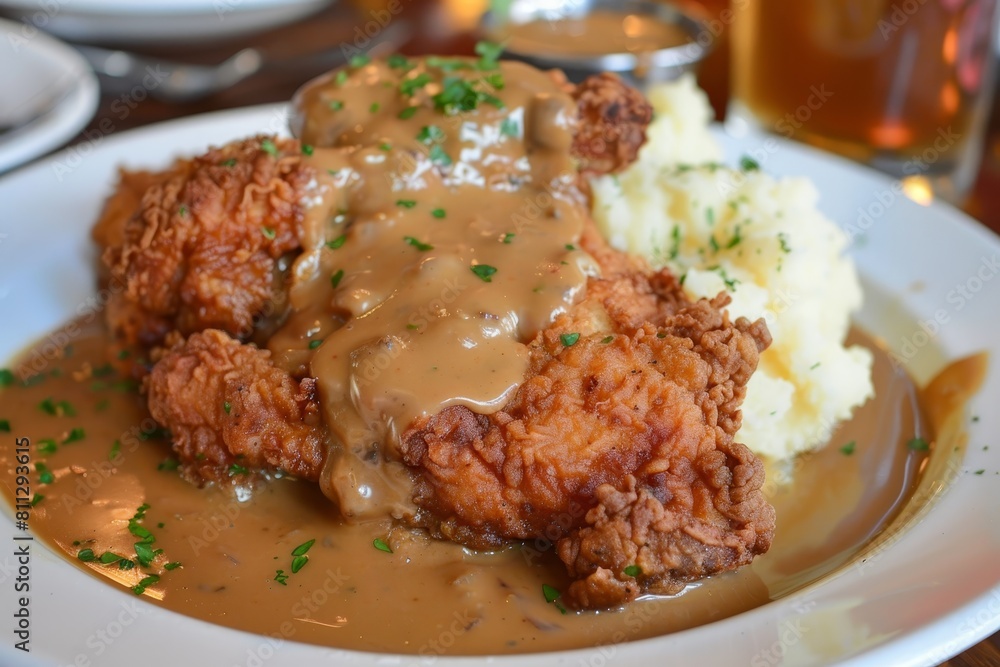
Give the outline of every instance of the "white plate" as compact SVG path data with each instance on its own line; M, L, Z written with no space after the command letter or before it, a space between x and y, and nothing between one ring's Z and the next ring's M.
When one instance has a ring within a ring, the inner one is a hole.
M1000 627L1000 522L995 518L1000 502L1000 375L996 366L1000 355L1000 269L982 269L1000 261L999 240L975 222L946 206L923 207L893 192L889 180L841 160L796 145L774 142L770 153L753 140L722 138L731 160L750 153L771 173L810 175L821 189L824 212L847 225L858 225L858 208L872 216L864 242L853 249L866 285L867 305L858 320L897 349L920 330L918 323L945 309L950 321L913 358L917 375L923 380L940 360L984 349L993 351L992 372L971 409L982 418L972 426L971 445L956 482L924 518L863 567L849 566L795 594L731 618L666 637L588 650L490 659L495 667L571 665L810 665L828 664L917 666L937 664ZM0 220L0 360L8 359L26 344L87 308L94 293L94 252L87 233L113 183L117 164L150 167L165 166L174 154L202 152L207 145L258 132L283 131L284 107L268 106L191 118L114 136L82 155L75 148L0 180L4 213ZM218 627L158 608L82 573L38 542L32 545L31 660L48 665L133 665L169 655L170 665L418 665L427 662L411 656L386 657L326 649L275 640ZM12 546L0 547L0 618L5 618L0 664L37 664L12 648L11 616L15 602ZM14 530L10 518L0 518L0 544L10 545ZM481 664L482 660L435 658L453 667ZM972 295L958 307L956 288L965 285Z
M333 0L22 0L0 0L0 6L21 20L70 40L123 44L160 43L192 43L239 36L287 24L319 10Z
M89 66L76 51L59 41L33 28L0 19L0 123L34 109L49 109L44 116L6 136L0 134L0 173L25 162L63 144L76 135L93 116L98 104L99 84Z

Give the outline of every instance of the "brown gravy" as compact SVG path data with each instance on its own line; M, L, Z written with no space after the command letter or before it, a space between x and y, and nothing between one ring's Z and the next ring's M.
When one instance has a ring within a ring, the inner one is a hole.
M680 26L641 14L628 14L611 11L594 11L580 17L561 17L556 20L539 19L527 22L507 24L496 36L511 52L534 55L581 57L623 53L646 53L689 43L691 38Z
M778 514L777 536L770 551L742 570L701 581L675 597L641 599L620 612L564 614L543 599L541 585L565 586L565 574L547 543L515 545L498 553L472 553L452 543L429 540L409 530L390 528L389 520L347 525L315 485L279 478L259 487L242 502L214 487L199 489L183 481L172 467L169 444L141 434L156 430L138 395L107 367L107 335L92 328L71 338L72 351L51 363L37 384L0 389L0 420L8 420L12 432L0 434L0 481L8 501L13 502L14 439L29 438L32 463L44 466L31 475L33 488L45 497L32 509L31 526L37 536L80 568L117 586L134 586L150 571L161 575L143 591L147 600L187 615L229 627L338 648L430 655L550 651L656 636L728 617L788 594L854 561L899 527L901 507L908 515L933 498L915 491L928 463L954 462L961 453L948 442L934 441L933 455L906 446L915 434L932 441L913 383L868 336L855 330L850 338L876 352L874 379L877 396L839 429L826 449L796 460L790 485L769 481L766 491ZM144 503L149 507L140 523L157 538L152 546L163 551L149 568L125 569L98 561L104 552L134 557L136 537L128 531L129 520ZM924 398L934 404L974 382L984 363L980 358L951 373L939 392L932 381ZM307 564L292 574L293 549L311 540ZM98 560L82 563L77 554L89 548ZM374 547L375 539L384 540L392 554ZM287 576L284 585L276 581L277 569ZM53 476L48 484L40 483L45 470ZM168 572L165 562L182 564ZM854 441L853 454L841 448Z

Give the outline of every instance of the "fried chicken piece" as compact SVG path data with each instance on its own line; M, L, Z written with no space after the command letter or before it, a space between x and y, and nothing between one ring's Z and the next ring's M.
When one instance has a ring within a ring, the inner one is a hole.
M303 479L317 480L322 466L327 433L322 421L314 379L297 380L272 364L269 352L241 342L218 330L208 330L183 339L174 334L171 346L156 363L146 381L149 409L154 419L170 430L174 448L185 467L185 473L194 480L224 480L230 478L229 469L234 463L250 470L279 470Z
M580 172L590 174L603 174L621 171L635 161L639 150L645 141L645 131L652 118L652 106L639 91L629 86L616 75L609 73L600 73L587 78L573 89L572 94L578 105L579 116L577 129L572 147L572 153L580 159Z
M112 333L129 344L151 346L159 343L168 331L176 329L185 334L216 327L240 338L246 338L253 332L256 319L280 311L285 295L276 274L277 258L300 248L306 191L314 171L303 165L298 141L257 136L216 149L194 159L177 161L164 177L150 176L124 179L119 191L106 208L94 237L107 244L103 257L113 282L122 288L113 292L107 315ZM154 182L141 196L141 202L119 230L128 202L135 199L133 183L145 180Z
M671 592L683 582L740 566L770 547L775 515L760 490L764 480L762 463L732 438L739 427L746 384L770 338L763 322L730 321L722 311L729 297L688 303L671 274L628 271L629 260L621 260L600 279L591 279L586 300L541 333L531 345L531 368L513 400L499 412L481 416L456 406L414 423L401 439L402 457L417 473L415 502L421 509L419 520L444 537L478 548L491 548L512 539L544 538L558 543L558 552L576 581L565 595L570 604L583 608L617 606L644 592ZM622 573L630 564L641 567L638 579Z

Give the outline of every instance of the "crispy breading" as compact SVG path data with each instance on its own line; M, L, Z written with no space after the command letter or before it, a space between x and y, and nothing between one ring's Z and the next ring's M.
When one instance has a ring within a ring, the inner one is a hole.
M629 86L616 75L609 73L599 73L586 78L571 91L577 101L579 114L578 125L572 148L572 153L580 159L580 172L591 174L605 174L620 171L635 161L638 152L645 140L645 130L652 118L652 106L639 91Z
M155 420L170 429L173 445L190 478L223 480L230 477L230 467L234 464L252 470L280 471L306 479L317 481L325 454L326 430L322 423L314 379L297 380L271 363L269 352L241 342L218 330L207 330L184 339L174 335L171 346L156 363L146 381L149 409Z
M216 327L243 339L253 334L255 319L280 311L285 297L276 275L276 259L301 247L305 192L314 171L302 164L298 141L257 136L216 149L189 161L177 161L164 177L124 178L115 204L109 204L94 237L107 244L103 257L113 282L123 289L113 290L108 315L111 331L126 343L150 346L159 343L166 331L177 330L185 334ZM139 206L118 231L123 209L134 197L132 183L146 180L153 183L143 194Z

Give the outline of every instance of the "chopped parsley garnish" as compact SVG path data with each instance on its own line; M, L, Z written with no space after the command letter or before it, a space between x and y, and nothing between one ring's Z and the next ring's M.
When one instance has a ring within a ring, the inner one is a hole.
M347 72L343 70L339 70L335 76L335 82L338 87L342 85L347 82L348 76Z
M312 539L296 547L292 552L292 556L300 556L305 555L314 544L316 540Z
M237 162L236 158L230 158L220 163L221 166L230 167L234 167L237 163Z
M391 69L409 69L411 66L409 60L404 56L400 54L392 54L387 59L387 63Z
M108 456L108 460L112 461L120 455L121 451L121 444L119 440L115 440L109 452Z
M77 555L78 559L83 562L89 562L94 561L96 557L94 552L91 548L86 548L80 550Z
M71 429L65 438L63 439L62 444L68 444L80 441L85 439L86 435L84 429L80 427L76 427Z
M492 282L492 276L498 271L495 267L483 264L478 264L470 267L471 271L479 277L479 278L485 282Z
M49 470L45 464L41 462L37 462L35 465L35 469L39 474L39 482L42 484L52 484L55 480L53 473Z
M185 205L181 205L178 210L178 213L180 217L186 217L188 210L186 206Z
M244 466L234 463L229 467L228 471L230 476L241 475L245 475L249 473L249 469Z
M113 553L114 552L106 551L99 557L99 561L103 564L108 564L117 563L123 559L123 557Z
M159 463L157 466L158 471L175 471L180 467L180 463L177 459L171 458L167 458Z
M501 135L514 138L520 137L520 127L516 120L509 118L504 118L500 125L500 131Z
M565 244L564 248L568 251L572 251L576 250L576 247L572 244Z
M504 105L500 99L488 93L476 89L473 83L459 77L444 77L441 91L432 97L436 109L446 114L451 115L476 109L480 102L488 103L503 109Z
M405 108L399 112L398 117L403 120L407 120L413 117L418 110L418 106L412 106Z
M814 370L820 366L821 364L821 362L817 362L810 366L810 370Z
M3 419L0 422L0 432L4 432L9 433L11 432L11 428L9 420Z
M154 574L150 574L141 580L131 589L136 595L140 595L144 593L147 587L157 583L160 579L159 575Z
M429 157L432 163L439 166L450 166L452 163L452 159L439 144L431 147L429 153Z
M39 403L39 409L48 414L54 416L67 416L71 417L76 416L76 412L72 405L67 400L56 402L51 398L47 398Z
M982 475L985 473L985 469L979 469L973 472L975 473L972 474L978 475Z
M498 61L503 49L503 45L497 43L486 41L478 41L474 48L477 55L481 56L477 64L480 69L485 70L495 69L498 65Z
M573 345L579 341L580 334L575 332L573 333L560 334L560 340L564 347L568 347Z
M316 339L318 340L313 340L309 342L308 347L309 350L314 350L321 346L325 342L321 339Z
M726 246L727 249L731 249L737 245L742 241L741 228L738 224L735 228L733 237L729 241Z
M778 232L778 238L781 250L785 253L790 253L791 249L788 244L787 237L783 232Z
M746 171L755 171L760 169L760 166L758 162L752 158L744 155L740 159L740 166L741 170Z
M401 93L405 96L409 97L413 96L416 91L422 88L432 81L431 77L427 73L422 73L414 77L407 79L401 82L399 88Z
M508 232L503 235L502 239L502 243L506 244L510 244L515 237L515 233Z
M36 506L44 500L45 496L37 492L33 494L32 501L31 499L30 503L32 507Z
M709 238L709 245L714 252L718 252L720 247L713 234Z
M342 235L330 241L325 242L326 247L330 249L337 249L343 246L346 240L346 235L342 233Z
M284 570L278 569L275 576L273 580L279 584L287 586L288 575L284 573Z
M928 451L930 448L928 441L921 437L914 437L907 442L907 446L910 450L919 451Z
M301 144L301 151L304 155L308 156L312 156L314 152L313 146L308 144Z
M433 125L428 126L423 126L417 136L417 140L425 144L429 144L443 141L446 135L440 127Z
M262 150L272 156L277 157L278 155L278 150L276 146L271 139L264 139L261 143L261 150Z
M8 369L4 368L0 370L0 387L7 387L13 384L14 380L14 375L12 371Z
M374 114L378 112L380 108L380 104L377 102L375 102L370 105L369 110L370 113Z
M669 252L669 259L673 260L677 258L680 250L681 234L680 225L675 225L672 230L671 235L671 246Z
M343 101L337 100L332 100L328 102L328 106L331 110L336 111L343 109L344 105Z
M392 150L392 145L387 142L383 142L379 144L378 148L383 151L387 152Z
M267 238L267 239L272 240L276 238L276 231L272 228L264 226L261 229L261 234Z
M352 56L349 62L351 67L362 67L370 63L371 59L368 55L364 54L357 54Z
M297 573L307 564L309 560L308 556L302 555L300 556L295 556L292 561L291 568L292 574Z
M225 412L228 416L229 414L230 416L232 407L230 402L226 401L223 404L224 413Z
M840 447L840 452L845 455L849 456L855 453L856 447L856 441L853 440Z
M331 284L333 288L337 288L344 276L344 270L340 269L335 273L331 277Z
M542 584L542 590L543 596L547 603L554 604L559 609L562 614L566 614L567 612L565 606L558 600L561 596L561 592L553 586L546 584Z
M118 352L116 356L118 360L124 360L128 358L131 353L129 349L123 349Z
M415 207L417 203L416 200L406 200L400 199L395 202L397 206L408 209L411 209Z
M601 343L604 344L608 344L614 341L614 337L613 335L609 335L602 339Z
M391 548L386 541L381 538L375 538L373 541L373 546L378 550L388 553L393 553Z
M173 562L168 562L164 564L164 570L171 571L178 568L182 566L182 563L175 561L171 561Z
M441 219L446 218L446 213L445 209L441 208L436 208L431 211L431 215L436 218Z
M420 241L416 238L411 236L404 237L404 241L411 246L422 252L425 251L433 250L434 246L424 243Z
M623 569L623 573L627 576L635 578L642 574L641 568L637 565L631 565L627 566Z
M57 443L52 439L43 439L38 442L37 448L39 453L49 455L54 454L57 450Z

